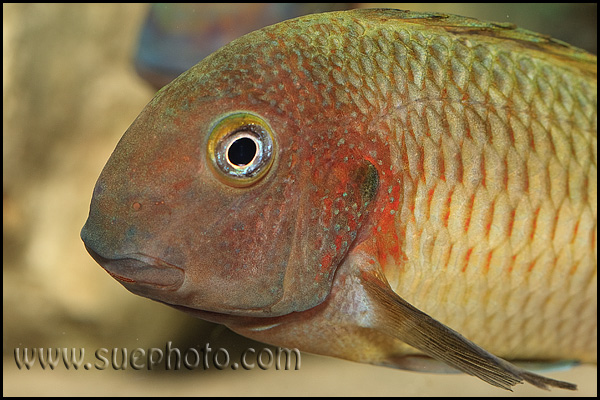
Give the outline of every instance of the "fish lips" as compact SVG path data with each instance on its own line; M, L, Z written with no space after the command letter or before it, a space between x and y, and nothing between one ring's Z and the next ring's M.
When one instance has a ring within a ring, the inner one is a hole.
M154 289L174 291L180 288L184 282L185 274L184 269L168 263L160 259L143 254L135 253L112 258L108 258L101 255L85 244L85 248L95 261L105 269L110 275L121 283L128 289L134 293L145 292L143 289Z

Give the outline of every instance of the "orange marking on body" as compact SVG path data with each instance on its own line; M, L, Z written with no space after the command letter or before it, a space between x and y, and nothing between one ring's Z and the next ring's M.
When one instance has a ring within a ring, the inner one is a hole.
M512 128L509 128L508 130L509 136L511 140L511 145L513 146L515 145L515 141L514 132Z
M445 169L445 162L443 154L439 159L438 165L440 173L440 175L439 179L445 182L446 182ZM440 141L439 145L442 146L442 144Z
M434 188L431 188L428 193L428 204L431 205L434 191Z
M485 226L485 230L486 238L489 238L489 234L490 234L493 217L495 205L495 203L491 203L491 208L488 214L489 218L489 219Z
M537 226L537 222L540 210L539 206L535 211L534 214L533 224L531 233L530 234L530 240L533 240Z
M465 222L464 231L467 232L469 227L473 209L474 199L475 195L473 194L470 199L470 201L468 215Z
M377 259L382 266L387 262L387 256L390 255L394 260L396 265L400 265L401 257L400 245L401 241L394 227L393 222L394 218L381 221L380 225L382 230L378 233L376 227L375 229L377 236L376 247L377 245Z
M512 232L514 224L515 217L516 211L517 210L513 209L510 214L510 219L508 225L508 235L509 237L512 236Z
M571 268L569 272L570 275L574 275L578 268L579 264L580 263L575 263Z
M341 235L337 235L335 239L335 244L337 252L338 251L341 249L341 245L344 237Z
M319 282L323 280L324 275L328 270L331 265L333 257L329 253L325 253L321 260L320 267L319 271L315 277L315 282Z
M484 266L484 271L486 274L489 270L493 253L490 251L487 256L485 265Z
M574 227L573 237L571 241L572 244L576 239L578 231L580 221L578 219Z
M464 267L463 265L462 272L465 272L468 265L469 260L473 249L471 247L467 252L465 258Z
M506 191L508 188L508 175L506 172L502 174L502 186ZM508 163L506 159L503 161L504 167L504 171L508 171Z
M450 212L450 206L453 193L453 191L451 191L448 195L446 202L446 207L447 211L445 213L443 217L443 223L444 227L448 227L448 223Z
M328 226L332 218L331 208L332 210L333 201L328 197L322 200L323 204L323 208L326 212L323 215L323 224Z
M516 256L518 255L513 255L511 258L511 262L508 268L508 273L510 274L512 271L514 267L514 265L516 261Z

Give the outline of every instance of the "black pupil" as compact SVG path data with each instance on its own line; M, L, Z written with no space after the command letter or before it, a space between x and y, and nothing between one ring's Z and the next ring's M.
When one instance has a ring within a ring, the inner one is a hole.
M229 148L228 153L228 157L230 162L235 165L239 166L243 166L248 164L254 159L257 149L255 142L251 139L246 137L242 137L234 141Z

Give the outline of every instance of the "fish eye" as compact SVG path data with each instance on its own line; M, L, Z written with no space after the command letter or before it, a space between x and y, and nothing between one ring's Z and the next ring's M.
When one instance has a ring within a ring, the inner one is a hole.
M270 168L273 162L274 145L272 130L266 121L254 114L246 112L238 112L226 116L217 121L209 136L207 147L208 157L215 173L219 179L230 186L239 187L248 186L260 180Z

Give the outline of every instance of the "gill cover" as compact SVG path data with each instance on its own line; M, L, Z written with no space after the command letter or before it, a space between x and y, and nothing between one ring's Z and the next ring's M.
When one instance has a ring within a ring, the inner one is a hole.
M320 304L329 294L336 269L347 253L356 237L379 187L378 172L372 164L356 155L342 156L332 149L316 150L310 145L289 146L290 132L279 131L264 117L249 111L236 111L220 117L213 123L206 144L206 161L216 179L230 198L233 205L220 209L228 217L222 219L222 226L211 233L221 242L217 249L207 249L203 256L212 266L196 279L207 279L224 265L232 265L231 270L241 271L245 268L247 274L233 273L229 283L222 282L218 285L232 285L222 292L234 296L239 304L236 310L225 310L240 315L260 314L271 316L306 310ZM219 301L233 306L233 299L223 297ZM249 278L253 271L259 271L253 279ZM192 305L202 310L202 303ZM272 300L260 303L257 298ZM288 163L281 160L296 160ZM234 227L243 225L243 230Z

